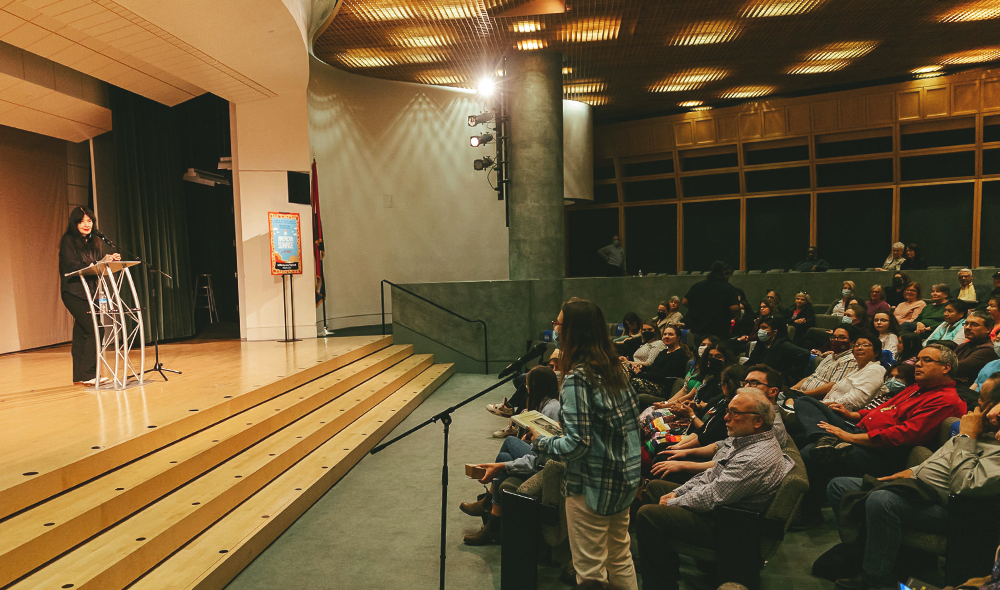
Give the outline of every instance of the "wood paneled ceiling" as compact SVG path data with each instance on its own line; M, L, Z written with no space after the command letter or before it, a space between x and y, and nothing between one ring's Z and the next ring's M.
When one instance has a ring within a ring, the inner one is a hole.
M852 86L872 85L917 76L935 76L1000 60L1000 0L892 0L567 0L565 14L511 17L502 14L524 9L524 0L345 0L338 15L315 42L315 55L331 65L366 76L422 83L474 88L481 77L491 74L504 53L545 49L564 54L564 97L594 104L597 119L633 118L710 107L718 107L771 97L805 94Z

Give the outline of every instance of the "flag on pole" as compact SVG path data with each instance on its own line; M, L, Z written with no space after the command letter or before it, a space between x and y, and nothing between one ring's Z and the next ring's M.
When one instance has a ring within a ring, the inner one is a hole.
M314 257L316 269L315 285L316 301L316 306L319 306L325 299L325 283L322 263L325 253L320 211L319 194L317 171L317 166L315 158L312 163L311 171L312 175L311 184L311 199L314 245Z

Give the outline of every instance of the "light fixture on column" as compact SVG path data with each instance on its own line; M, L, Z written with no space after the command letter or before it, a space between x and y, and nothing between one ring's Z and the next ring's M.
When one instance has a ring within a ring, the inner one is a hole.
M484 133L476 136L470 136L470 145L473 147L479 147L486 144L490 143L494 138L493 134L488 133Z
M482 157L484 158L474 160L474 170L478 171L487 170L493 166L494 162L493 158L486 156Z
M487 111L479 115L468 115L468 125L471 127L489 122L493 120L494 116L492 112Z
M478 94L485 96L492 96L494 92L496 87L496 83L494 79L489 77L485 77L480 80L478 86Z

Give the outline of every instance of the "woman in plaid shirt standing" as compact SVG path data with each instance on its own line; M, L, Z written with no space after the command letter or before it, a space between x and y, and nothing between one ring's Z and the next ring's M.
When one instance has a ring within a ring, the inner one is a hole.
M556 437L545 437L532 430L533 448L567 464L563 493L566 497L566 513L571 550L578 583L588 580L608 581L620 589L637 590L636 575L630 550L629 523L629 508L640 484L640 449L637 396L630 386L610 338L602 311L592 302L573 298L564 304L556 322L563 353L561 361L564 378L560 392L563 435Z

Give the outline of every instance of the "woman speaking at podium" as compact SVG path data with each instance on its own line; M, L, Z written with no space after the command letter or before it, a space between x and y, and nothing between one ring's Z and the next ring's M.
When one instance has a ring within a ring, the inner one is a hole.
M68 273L83 269L99 261L117 261L121 259L120 253L103 254L101 241L93 234L97 221L95 215L88 208L80 206L73 209L70 214L68 226L60 241L59 266L61 281L61 299L75 320L72 343L73 375L74 385L94 385L96 380L96 352L97 342L86 292L79 278L64 276ZM96 292L97 276L85 277L92 294Z

